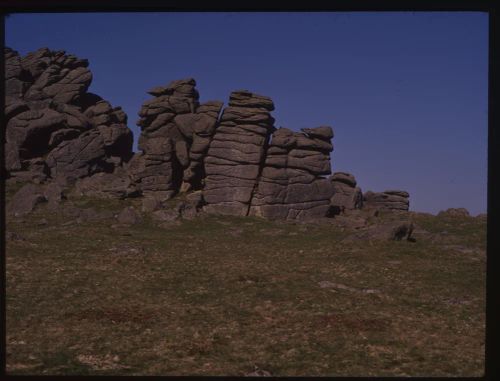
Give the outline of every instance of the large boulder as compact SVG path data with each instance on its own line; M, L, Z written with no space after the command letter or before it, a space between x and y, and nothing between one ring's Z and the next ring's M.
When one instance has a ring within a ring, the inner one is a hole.
M255 193L252 199L249 214L274 219L311 219L326 216L328 211L333 189L331 182L321 176L331 174L329 153L334 149L330 141L333 136L332 128L323 126L318 128L303 129L298 133L285 128L278 129L273 135Z
M130 206L123 209L116 217L119 224L128 225L134 225L141 222L142 221L142 217L140 214L134 207Z
M130 166L131 178L146 193L159 193L168 198L180 191L188 191L202 188L205 174L203 161L216 126L219 113L222 107L222 102L216 101L210 101L200 105L198 101L199 97L195 80L191 78L171 81L168 85L156 87L147 92L155 97L144 102L139 113L140 118L137 123L140 127L142 132L139 140L139 148L141 152L134 157L134 164Z
M88 177L80 178L75 184L75 192L79 195L93 196L103 198L123 198L139 196L141 194L132 182L127 172L122 168L117 168L113 173L101 172Z
M228 106L224 110L204 160L205 168L205 186L203 190L203 197L206 203L204 210L210 213L246 216L248 212L254 191L258 181L260 170L264 162L266 149L270 135L274 129L273 125L274 121L270 113L274 106L270 98L252 93L245 90L231 92Z
M23 216L30 213L34 210L36 206L42 203L48 201L44 194L44 191L42 187L34 184L26 184L16 192L12 198L9 202L6 207L6 212L8 215L17 216L15 217Z
M5 108L6 118L6 168L8 176L30 181L43 182L56 178L77 179L101 172L111 172L131 158L133 138L131 131L126 126L127 118L120 107L113 107L99 96L86 92L92 80L92 75L88 68L88 61L68 54L63 51L52 51L45 47L23 57L13 50L7 48L3 51L6 62L6 76L7 92Z
M153 196L166 200L172 197L177 191L174 180L174 171L175 167L173 161L173 147L172 140L167 137L158 136L158 137L146 139L142 143L142 151L135 153L133 157L128 164L127 170L133 185L145 196Z
M343 213L347 210L360 209L363 205L363 197L361 189L357 187L355 177L351 174L343 172L335 172L330 178L333 189L333 195L330 200L330 213L335 215Z
M349 241L368 240L395 241L414 241L413 232L415 227L412 221L408 220L401 220L399 221L391 221L381 222L360 228L345 238Z
M405 191L397 190L388 190L383 192L375 192L367 191L363 196L363 207L367 208L371 208L383 210L409 211L409 193Z

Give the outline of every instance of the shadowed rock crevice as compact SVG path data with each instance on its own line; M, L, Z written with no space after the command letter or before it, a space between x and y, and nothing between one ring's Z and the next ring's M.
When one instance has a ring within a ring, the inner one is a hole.
M250 215L250 212L252 204L254 200L254 198L258 191L258 186L261 181L262 175L265 165L265 160L262 160L259 166L257 178L251 193L250 200L247 210L245 215L247 216ZM270 142L268 138L264 144L263 150L264 154L263 153L264 158L267 157L267 154Z

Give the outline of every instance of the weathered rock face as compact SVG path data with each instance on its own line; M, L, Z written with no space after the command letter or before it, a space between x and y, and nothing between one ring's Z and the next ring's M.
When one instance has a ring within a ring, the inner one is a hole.
M409 193L405 191L397 190L386 190L388 191L376 193L369 191L363 195L363 203L364 207L369 208L374 208L382 210L392 210L409 211Z
M99 172L111 172L131 157L133 138L132 133L126 126L127 117L120 107L113 108L109 103L98 96L87 92L93 76L88 68L88 61L67 54L63 51L54 51L44 48L22 57L12 49L6 48L4 52L6 63L6 169L9 175L32 181L42 182L50 178L77 179Z
M229 105L224 110L204 162L206 175L203 196L206 203L205 210L212 213L236 215L247 215L263 164L269 137L274 129L273 125L274 121L270 113L274 108L274 104L270 98L262 96L244 90L233 92L230 96Z
M113 173L101 172L78 180L75 184L75 189L76 194L81 195L94 196L102 198L120 198L135 197L140 195L140 193L133 184L125 169L121 167L117 167Z
M141 128L142 132L139 141L139 148L141 152L136 153L129 166L129 170L132 180L143 193L155 193L167 199L179 191L185 191L201 189L205 175L203 161L216 126L218 116L222 107L223 103L218 101L210 101L200 105L198 101L199 97L194 78L174 81L163 87L157 87L149 91L154 98L145 102L139 113L140 118L137 123Z
M154 88L148 92L156 98L144 102L139 114L141 118L138 123L142 130L139 142L140 152L136 153L128 165L128 172L132 182L143 195L162 201L180 192L202 189L202 197L205 212L234 215L256 215L272 218L295 218L322 217L326 215L332 193L332 184L322 177L331 173L329 154L333 148L330 141L334 134L330 127L320 127L296 133L286 129L279 130L273 137L273 141L269 147L270 136L275 130L271 113L275 106L270 98L242 90L231 93L228 106L218 118L223 102L213 101L200 105L194 79L185 79L171 82L168 86Z
M361 189L357 187L355 177L351 174L343 172L335 172L330 178L333 188L333 195L330 200L330 212L332 215L336 215L348 210L360 209L363 205L363 197Z
M278 129L272 136L263 168L254 197L251 202L250 215L276 219L303 219L325 217L328 211L333 189L331 182L322 177L331 173L329 153L334 149L330 141L334 134L330 127L317 127L319 128L303 129L298 133L285 128Z

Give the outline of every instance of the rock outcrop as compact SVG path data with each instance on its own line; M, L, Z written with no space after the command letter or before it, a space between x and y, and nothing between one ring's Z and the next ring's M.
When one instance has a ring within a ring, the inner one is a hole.
M30 181L43 182L49 179L59 179L64 182L81 178L100 172L111 172L132 156L133 133L126 127L127 117L120 107L113 107L100 97L87 91L92 79L92 75L88 68L88 61L68 54L63 51L54 51L44 48L22 57L15 51L6 47L4 53L6 68L6 168L8 176Z
M373 208L381 210L390 210L409 211L409 193L405 191L399 190L388 190L383 192L375 192L367 191L363 196L363 204L365 208Z
M260 216L275 219L305 219L325 217L328 211L333 189L330 181L323 177L331 173L329 153L334 149L330 141L334 134L330 127L304 128L299 132L294 132L285 128L278 129L272 136L255 194L251 202L250 215Z
M246 216L248 213L251 201L263 164L270 135L274 129L273 125L274 121L270 113L274 108L274 104L270 98L262 96L246 91L235 91L230 95L229 104L224 110L205 159L205 169L206 175L203 196L206 203L205 211L215 213Z
M335 172L330 178L333 188L333 195L330 200L330 215L337 215L346 211L347 210L361 209L363 205L363 197L361 189L355 185L357 184L354 176L351 174L343 172Z
M448 217L470 217L469 211L465 208L448 208L448 209L441 211L437 214L437 216Z
M198 101L199 95L195 87L196 83L193 78L174 81L163 87L157 87L149 91L154 98L145 102L139 113L140 118L137 123L141 128L142 132L139 141L140 152L136 153L130 163L129 170L132 181L143 194L153 193L163 199L168 199L178 192L201 189L205 175L203 161L205 155L216 126L218 116L222 107L222 102L212 101L200 105Z
M297 132L284 128L275 129L272 114L275 106L270 98L243 89L230 94L228 106L222 110L223 101L210 101L200 104L195 80L191 78L173 81L167 85L153 88L148 93L153 97L144 102L139 112L141 133L138 143L139 151L132 153L133 136L127 125L127 117L120 107L115 107L97 95L87 92L93 78L87 61L61 51L54 51L44 48L23 57L8 47L4 51L6 70L6 126L5 167L7 176L16 181L54 184L45 194L32 187L24 188L14 200L9 211L20 214L30 213L38 203L47 201L51 207L58 206L62 198L62 189L71 186L75 194L105 197L144 197L141 210L153 213L156 219L169 222L172 216L164 213L165 201L179 193L187 193L185 199L190 201L179 206L175 218L194 218L201 210L210 213L244 216L249 215L275 219L310 219L343 214L360 209L408 210L410 196L405 191L367 192L363 196L353 175L339 171L331 176L330 154L333 150L331 127L304 128ZM125 210L120 217L121 222L132 221L135 211Z

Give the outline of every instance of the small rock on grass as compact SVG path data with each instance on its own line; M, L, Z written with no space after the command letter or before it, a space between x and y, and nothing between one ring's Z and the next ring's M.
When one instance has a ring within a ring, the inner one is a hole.
M134 208L130 206L125 208L119 213L117 217L117 221L121 224L128 225L134 225L141 222L142 218L140 214Z
M154 197L145 197L142 201L141 211L144 212L153 212L161 208L161 201L158 199Z
M372 225L368 227L359 229L354 233L345 238L346 241L371 240L388 240L397 241L406 240L411 242L415 241L412 235L414 227L413 223L410 221L393 221L395 222L384 223Z
M162 209L156 211L152 213L152 216L153 220L161 222L171 222L175 221L180 217L180 213L178 210L174 209Z
M25 239L24 237L14 232L8 231L6 233L6 241L24 241Z
M272 376L271 372L267 371L268 370L261 369L257 366L254 366L254 370L251 372L245 374L246 377L268 377Z
M66 196L63 189L60 185L55 182L52 182L47 185L44 190L44 197L47 199L49 208L53 209L58 207L58 206L62 200L66 198Z
M7 205L6 210L7 214L17 216L15 217L23 216L30 213L34 210L36 206L42 203L47 201L46 197L43 194L42 188L40 186L33 184L26 184L20 189L15 193L11 200Z

